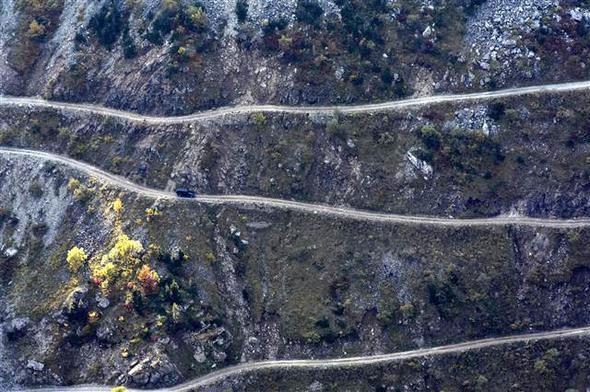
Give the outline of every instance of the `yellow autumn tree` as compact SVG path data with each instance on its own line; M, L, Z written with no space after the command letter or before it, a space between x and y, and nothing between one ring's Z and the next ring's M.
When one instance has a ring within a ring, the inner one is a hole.
M92 278L103 290L108 291L110 284L115 281L120 277L128 277L131 273L131 268L139 262L139 256L144 250L142 244L138 241L130 239L126 234L122 233L117 236L115 243L108 253L103 256L98 264L93 266L92 271Z
M123 204L121 199L119 197L112 202L112 207L113 211L117 214L120 214L123 210Z
M139 241L130 239L126 234L123 233L118 236L114 246L108 253L106 256L109 261L118 261L124 263L134 263L137 261L136 258L144 249L142 245Z
M75 246L69 250L67 254L66 259L70 269L73 273L77 273L87 259L88 257L84 249Z

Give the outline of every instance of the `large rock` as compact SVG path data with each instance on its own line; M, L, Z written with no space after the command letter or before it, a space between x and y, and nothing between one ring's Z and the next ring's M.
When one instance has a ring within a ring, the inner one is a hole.
M164 353L157 353L145 358L137 363L128 371L126 384L135 387L160 387L173 385L179 383L182 377L178 369L169 359Z
M45 367L43 363L33 360L28 360L26 365L25 368L34 372L39 372L43 371L44 367Z
M88 292L88 288L85 286L79 286L74 289L70 293L67 297L62 306L62 311L65 316L69 318L76 318L85 317L88 310L89 305L87 296Z
M8 339L12 340L16 339L25 335L27 330L30 325L30 318L16 318L6 323L4 330Z

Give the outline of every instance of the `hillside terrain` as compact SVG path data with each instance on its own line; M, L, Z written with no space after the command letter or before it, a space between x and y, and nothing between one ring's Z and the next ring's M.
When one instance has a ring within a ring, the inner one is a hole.
M338 391L347 390L372 392L377 391L396 390L387 386L402 385L412 390L477 391L499 390L506 391L536 390L559 391L577 391L586 388L589 369L585 360L587 356L587 339L581 338L566 341L534 343L522 345L516 344L511 346L421 359L413 359L383 366L377 365L345 369L280 371L263 371L234 378L214 385L210 390L215 391L233 390L240 391L259 391L258 385L266 385L268 390L295 391L307 390L316 391Z
M245 194L351 206L358 208L399 213L468 217L516 213L536 217L556 216L566 218L589 215L589 193L590 113L587 106L572 109L576 102L588 101L590 93L579 92L486 100L474 103L438 104L423 108L396 110L391 112L348 115L262 114L228 116L186 124L152 125L83 113L24 107L0 107L0 142L4 145L50 151L80 159L140 183L162 189L184 186L210 194Z
M164 386L204 372L213 365L271 357L291 358L379 353L487 336L590 324L585 308L589 307L587 229L563 230L513 227L499 228L445 228L364 223L289 212L200 207L192 203L159 202L107 188L54 165L27 159L2 159L3 263L4 298L11 304L7 311L5 357L16 364L7 378L27 383L84 383L97 380L139 386ZM77 245L91 257L76 269L66 262L68 251ZM143 265L159 273L158 284L152 290L138 277ZM107 267L114 250L129 247L115 267ZM140 241L137 249L126 242Z
M495 89L503 86L589 78L590 8L587 0L463 0L433 1L291 0L279 3L256 0L157 1L107 0L92 2L86 0L66 1L8 0L2 3L0 45L3 59L0 63L0 92L9 95L40 95L57 100L102 102L109 106L145 112L175 114L236 103L347 103L373 101L439 92Z
M590 154L590 93L589 88L462 100L348 113L337 110L292 113L253 110L180 121L145 121L140 114L174 116L236 105L357 105L441 94L492 91L504 88L590 80L590 2L586 0L287 0L282 2L254 0L99 0L2 0L0 6L0 389L93 384L134 388L165 388L238 364L269 360L333 359L384 354L490 338L590 326L590 224ZM228 376L202 390L221 391L323 391L380 391L425 390L450 391L584 391L590 387L588 336L513 343L349 368L269 369ZM41 97L52 102L84 103L103 112L7 103L2 96ZM306 210L258 202L203 202L211 195L263 197L306 204ZM419 217L417 221L389 221L366 218L365 212ZM506 217L506 224L466 224L468 218ZM195 199L174 197L179 187L199 193ZM105 108L129 110L134 118L112 116ZM325 214L323 205L361 214ZM543 218L532 225L519 223L518 217ZM9 154L10 148L27 149L28 154ZM446 226L428 216L456 222ZM566 220L580 224L543 225ZM107 175L93 176L87 165Z

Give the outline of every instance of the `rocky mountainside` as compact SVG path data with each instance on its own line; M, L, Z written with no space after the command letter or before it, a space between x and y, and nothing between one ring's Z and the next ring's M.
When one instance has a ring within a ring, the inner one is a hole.
M307 358L367 355L499 335L590 324L588 285L590 281L586 229L500 228L454 228L372 223L282 211L201 206L190 201L177 203L148 199L110 189L65 168L33 159L1 159L1 174L2 298L11 305L3 309L3 356L9 360L2 379L27 385L100 382L145 387L168 386L226 364L269 358ZM72 263L70 253L76 246L89 256L80 266ZM145 267L158 274L152 283L140 273Z
M0 53L0 93L15 95L40 95L59 100L97 102L142 112L185 113L199 109L239 103L269 102L289 104L374 101L438 92L491 89L509 85L580 79L588 76L590 13L587 1L475 0L423 1L292 0L280 3L251 0L210 0L194 3L176 0L156 1L106 0L89 2L85 0L68 1L6 0L1 5Z
M469 217L519 214L538 217L581 217L590 214L588 156L590 149L590 113L587 105L574 109L575 103L589 101L588 91L509 98L475 103L440 104L376 114L334 115L265 114L239 115L175 125L151 125L89 114L13 107L0 108L0 142L5 145L51 151L80 159L143 184L162 189L186 187L210 194L247 194L324 203L405 214Z
M20 386L100 384L147 388L167 387L239 363L271 359L336 358L389 353L483 338L590 325L590 227L548 227L513 224L465 226L379 222L256 205L216 204L132 192L86 174L80 167L0 152L0 391ZM203 0L199 2L172 0L5 0L0 3L0 95L42 96L49 100L91 103L143 113L174 115L233 104L276 103L293 105L348 104L394 100L429 94L492 90L507 87L590 79L590 3L586 0L286 0ZM296 114L251 112L174 124L152 124L93 113L0 104L0 145L50 152L78 160L148 187L171 192L182 187L202 194L262 196L378 212L460 219L501 215L561 219L590 217L590 93L584 90L437 104L371 113ZM214 391L286 390L291 391L378 391L423 390L458 391L554 390L583 391L590 385L586 336L519 344L341 370L262 371L227 378L209 388Z

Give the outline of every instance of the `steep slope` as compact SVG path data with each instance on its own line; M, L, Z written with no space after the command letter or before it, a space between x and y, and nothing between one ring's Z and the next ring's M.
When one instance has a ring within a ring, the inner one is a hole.
M15 363L8 368L7 380L28 385L97 382L149 387L173 384L215 368L247 359L333 357L380 353L517 332L590 324L586 310L588 303L587 229L557 230L524 227L454 228L385 224L344 220L285 211L200 206L190 203L149 200L132 194L124 195L92 181L68 180L77 174L66 168L29 159L2 159L2 259L2 299L8 306L3 309L4 348ZM83 249L87 256L80 267L73 267L68 254L75 246ZM140 272L145 269L158 272L157 277Z
M442 216L487 216L516 213L529 216L579 217L588 215L588 182L587 159L590 139L588 133L590 117L585 106L572 110L574 103L589 100L587 91L565 94L543 94L536 96L506 98L478 103L442 104L388 112L350 115L260 114L228 116L185 124L153 125L82 113L33 108L1 107L0 140L3 144L56 152L89 162L108 170L160 189L186 186L208 194L246 194L352 206L359 209Z
M465 101L448 100L378 111L302 111L302 105L363 104L443 93L485 91L506 87L590 80L590 2L586 0L375 0L145 0L5 0L0 7L0 389L93 383L144 388L168 387L239 363L277 359L334 359L397 352L492 337L590 326L590 225L590 114L588 89L549 91ZM588 389L587 337L528 342L350 368L275 370L238 374L209 387L212 391L305 390L397 391L402 390L479 391ZM141 114L176 115L225 106L269 103L291 105L300 111L222 111L223 115L192 117L183 121L142 121ZM58 106L5 104L4 95L40 96L49 100L103 105L104 111L78 111ZM272 197L274 202L225 203L221 196L210 203L173 197L178 186L202 195ZM423 217L418 220L374 220L359 214L324 214L322 203L336 211L340 208ZM92 178L96 170L69 160L44 159L44 155L8 153L8 146L57 153L119 176L115 184L108 173ZM466 225L460 219L499 216L545 217L528 226L515 220L495 220L495 225ZM133 116L113 116L109 108L135 112ZM542 224L568 218L569 225ZM428 215L443 220L430 225ZM307 208L289 208L303 202Z
M373 101L444 91L485 90L510 85L588 78L590 8L586 1L477 0L378 2L351 0L324 1L304 0L281 2L210 0L202 2L104 0L92 3L86 0L41 2L30 0L3 1L0 41L5 61L0 62L0 93L15 95L42 95L54 99L105 103L110 106L155 113L181 113L233 103L266 102L297 104Z

